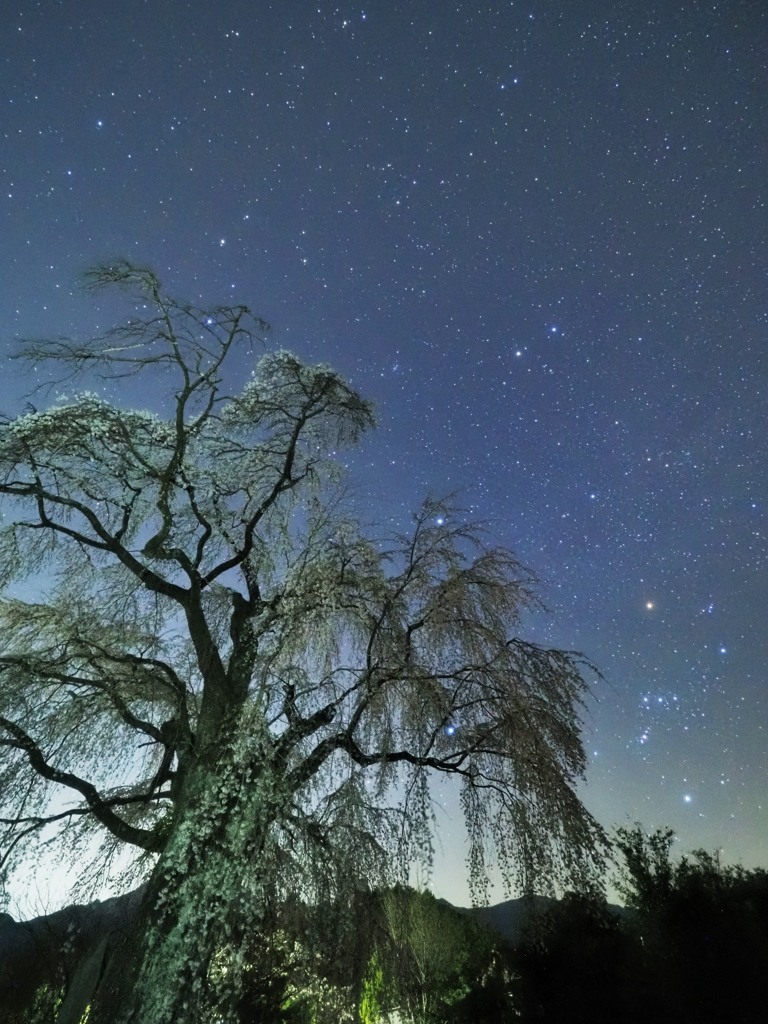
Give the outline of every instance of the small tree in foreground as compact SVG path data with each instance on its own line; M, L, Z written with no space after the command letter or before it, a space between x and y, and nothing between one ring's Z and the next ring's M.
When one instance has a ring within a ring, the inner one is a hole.
M164 415L121 408L89 392L4 421L0 429L0 492L5 498L0 547L0 770L3 865L9 869L39 835L80 861L98 838L102 866L119 850L132 849L149 884L127 953L103 981L90 1020L234 1021L250 930L287 895L337 901L344 888L402 879L413 856L430 849L430 773L459 779L470 842L469 870L475 892L481 896L490 849L507 883L540 888L562 881L578 886L598 870L602 832L573 792L585 768L579 719L586 688L578 656L525 642L514 634L522 610L531 603L531 578L508 550L484 547L477 530L440 502L423 504L410 531L384 546L366 538L340 501L335 451L357 442L372 423L371 407L327 366L306 366L286 351L266 352L236 394L225 385L226 360L246 360L250 341L265 328L243 306L197 309L168 298L152 271L121 262L89 272L92 287L125 286L136 300L130 320L93 341L27 342L20 352L39 366L52 359L67 378L83 370L114 378L167 379L172 399Z
M462 1006L473 992L482 998L484 976L492 972L496 953L490 932L463 916L452 907L443 904L428 892L418 892L399 886L381 893L383 940L376 952L384 966L392 1001L389 1007L398 1011L403 1020L429 1024L459 1019Z

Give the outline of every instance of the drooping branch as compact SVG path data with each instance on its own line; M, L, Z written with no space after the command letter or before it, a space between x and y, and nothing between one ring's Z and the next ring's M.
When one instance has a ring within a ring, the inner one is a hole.
M132 552L121 543L117 536L109 532L91 508L75 498L47 490L39 480L34 483L23 483L18 481L0 482L0 493L16 498L31 497L36 501L38 512L39 523L20 523L16 525L34 529L45 529L69 538L84 548L91 548L98 551L111 553L149 589L174 600L183 605L187 593L185 589L168 581L134 556ZM96 536L90 535L51 518L46 507L46 502L66 510L78 512L89 524Z
M114 813L111 802L102 796L93 784L70 772L58 769L48 762L39 747L28 733L17 723L0 715L0 728L4 729L8 736L0 739L0 746L13 747L23 752L34 771L43 778L78 792L85 800L94 817L117 838L147 851L155 852L160 848L157 834L150 830L134 827Z
M0 872L10 858L16 846L31 834L38 833L49 825L79 817L94 814L90 806L82 806L72 807L60 812L44 815L18 816L14 818L0 817L0 824L9 827L9 837L6 848L0 852ZM137 805L146 806L152 802L159 803L164 800L173 799L170 790L150 789L148 791L127 795L116 795L103 798L103 805L109 808Z
M109 666L123 666L127 665L140 671L151 671L151 681L154 685L159 682L164 688L168 689L175 702L183 701L186 695L186 689L185 684L173 667L167 662L160 659L137 654L128 650L123 650L116 652L110 650L90 637L83 637L78 635L76 639L82 644L84 649L95 653L99 660L103 659ZM93 663L97 664L96 658Z

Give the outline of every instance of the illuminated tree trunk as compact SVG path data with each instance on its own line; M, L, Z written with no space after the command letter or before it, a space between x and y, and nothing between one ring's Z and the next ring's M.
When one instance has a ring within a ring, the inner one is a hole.
M222 1024L239 1021L236 1009L248 941L263 916L269 859L267 845L269 829L276 817L279 797L269 767L235 741L217 762L198 765L186 781L187 792L180 795L180 811L154 872L136 926L117 955L112 958L94 1008L93 1024L176 1024L180 1019L203 1023L214 1019Z

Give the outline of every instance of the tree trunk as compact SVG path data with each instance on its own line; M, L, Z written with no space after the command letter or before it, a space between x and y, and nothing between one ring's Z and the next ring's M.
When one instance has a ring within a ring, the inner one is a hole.
M185 783L191 788L185 793L166 846L156 866L134 926L110 961L91 1013L92 1024L175 1024L181 1020L199 1022L215 1019L223 1024L239 1021L236 1008L248 939L263 917L265 884L265 840L277 809L269 771L229 749L215 766L197 764Z

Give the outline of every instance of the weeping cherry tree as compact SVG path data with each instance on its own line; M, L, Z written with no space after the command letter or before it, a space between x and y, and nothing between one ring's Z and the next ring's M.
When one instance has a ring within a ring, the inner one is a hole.
M517 635L521 612L532 602L531 577L508 550L484 545L482 533L446 503L427 500L403 535L371 540L347 509L336 453L356 443L373 424L372 407L326 365L307 366L286 350L250 355L266 326L241 305L201 309L171 299L151 270L120 261L88 272L91 288L122 287L132 303L130 320L93 340L27 341L18 353L38 366L56 365L58 387L84 373L115 394L126 379L168 388L162 415L123 407L89 391L61 396L0 425L0 583L0 855L5 872L20 868L41 838L77 862L86 881L127 850L147 886L127 955L115 956L95 996L91 1021L235 1021L250 935L276 900L341 900L348 889L403 881L414 858L429 857L433 822L430 777L456 778L469 835L469 878L480 898L491 862L509 884L526 889L585 884L599 868L603 835L574 792L586 766L580 733L588 667L577 655L528 643ZM237 388L231 382L248 362L253 370Z

